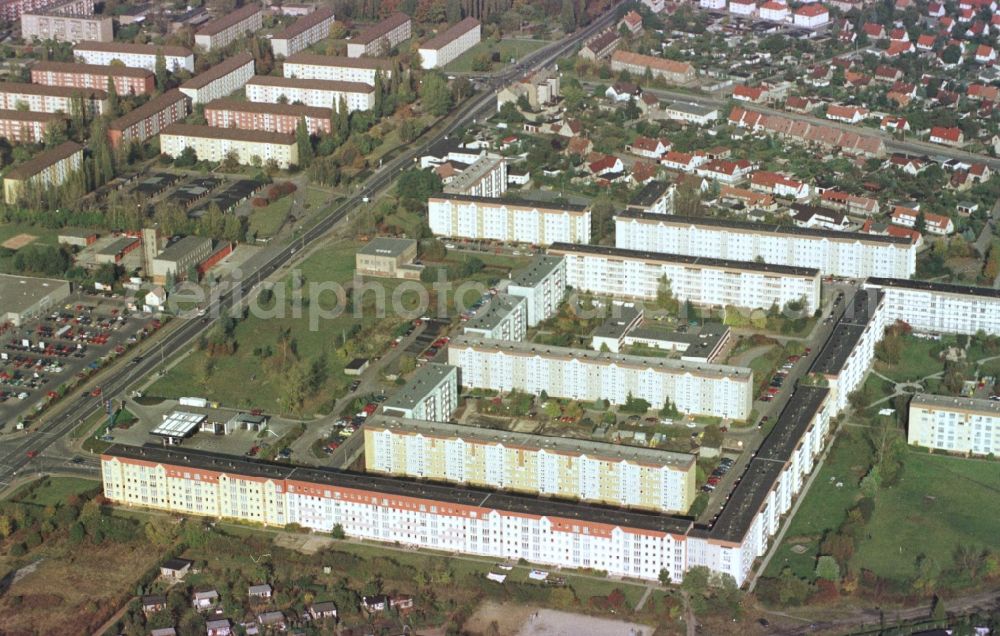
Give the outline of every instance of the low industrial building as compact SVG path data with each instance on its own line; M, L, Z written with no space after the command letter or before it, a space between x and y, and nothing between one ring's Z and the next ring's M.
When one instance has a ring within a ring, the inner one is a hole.
M458 405L458 368L451 365L432 363L418 368L410 380L400 389L391 395L382 405L382 413L391 416L428 421L447 422Z
M16 275L0 274L0 323L9 323L18 328L37 316L45 314L53 308L61 305L71 292L71 284L64 280L32 277Z
M361 275L414 280L419 280L423 265L414 265L417 255L418 242L413 239L378 237L371 240L356 252L356 272Z
M54 148L44 151L9 171L4 177L4 201L9 204L15 203L28 187L32 187L44 189L60 185L66 181L72 174L83 168L83 146L73 141L67 141Z
M150 276L155 284L165 284L170 276L177 280L186 279L190 271L212 255L212 240L206 237L186 236L169 245L152 260Z

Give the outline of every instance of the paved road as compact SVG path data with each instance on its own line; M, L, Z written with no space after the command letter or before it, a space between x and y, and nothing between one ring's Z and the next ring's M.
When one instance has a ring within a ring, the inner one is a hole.
M220 283L220 290L206 306L210 316L218 317L243 302L263 280L281 268L295 261L294 255L322 238L341 221L349 221L351 213L363 213L365 200L388 187L399 173L411 164L430 146L462 127L494 111L496 90L518 75L545 67L612 22L614 18L614 6L589 26L566 38L536 51L522 59L519 64L493 77L487 85L491 88L474 97L453 114L447 124L412 148L385 162L354 195L349 197L316 224L287 245L266 250L243 265L244 274L240 279L225 278ZM6 439L0 454L0 488L6 485L33 460L27 457L28 451L37 451L45 455L47 449L73 429L80 421L93 415L99 407L95 400L79 396L72 399L62 413L46 420L35 429ZM195 319L187 320L146 350L145 356L140 363L107 371L99 380L106 397L121 398L134 380L151 373L160 363L161 358L189 347L212 323Z

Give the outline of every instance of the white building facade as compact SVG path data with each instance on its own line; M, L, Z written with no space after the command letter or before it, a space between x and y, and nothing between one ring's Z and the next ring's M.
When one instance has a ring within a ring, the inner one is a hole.
M467 17L426 42L418 48L423 69L431 69L443 67L480 42L481 38L481 23L473 17Z
M566 277L566 263L564 258L550 255L542 256L537 256L528 267L513 273L506 287L506 293L512 296L521 296L527 300L527 326L533 327L557 313L567 288Z
M902 320L917 331L935 333L951 333L973 335L981 331L993 335L1000 333L1000 292L991 288L944 284L900 279L870 278L865 282L865 289L880 289L885 295L885 309L889 323Z
M971 398L917 394L911 400L909 408L908 429L908 444L950 452L983 456L1000 454L1000 401Z
M84 41L73 47L74 56L85 63L97 65L109 65L116 60L131 68L143 68L155 72L156 57L162 54L168 70L175 72L182 70L194 73L194 55L189 49L176 46L163 46L136 44L117 42L106 42Z
M247 100L252 102L279 103L283 101L290 103L300 102L311 107L329 108L335 110L339 109L343 99L349 112L372 109L374 102L374 87L366 83L317 80L308 80L267 76L257 76L248 81L245 87Z
M309 53L298 53L285 60L283 64L283 76L287 78L308 79L330 81L353 82L374 85L377 72L381 72L384 79L388 80L391 76L393 65L391 61L377 58L357 58L317 55Z
M428 218L431 231L439 236L543 245L559 242L572 243L589 243L591 234L591 211L583 206L542 206L535 202L456 195L440 195L428 199Z

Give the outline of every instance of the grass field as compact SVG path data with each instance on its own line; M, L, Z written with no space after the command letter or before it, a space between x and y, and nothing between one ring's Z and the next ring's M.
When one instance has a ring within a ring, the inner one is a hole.
M482 54L492 55L493 51L499 52L501 62L494 62L494 70L509 63L511 58L519 60L526 55L546 45L548 41L527 39L502 39L499 44L491 40L483 40L444 67L445 72L473 72L473 61Z
M99 488L101 484L96 480L71 477L52 476L47 478L44 484L34 489L31 484L26 485L11 495L11 499L22 502L42 506L63 504L70 495L78 495Z
M916 559L921 553L931 557L942 567L950 566L954 550L960 545L1000 550L1000 536L997 532L995 516L983 512L997 510L1000 505L1000 468L993 462L911 452L906 456L904 472L899 484L880 495L874 515L868 526L870 538L861 540L853 560L856 569L862 566L886 578L898 580L909 578L914 574Z
M256 234L258 238L268 238L275 235L279 231L286 219L294 199L293 196L286 196L262 208L251 208L249 229Z
M946 346L953 343L946 339L939 341L918 338L910 336L904 336L904 345L899 363L891 366L877 361L874 368L884 375L899 382L913 381L918 380L941 371L943 367L942 361L937 357L939 352Z
M57 245L59 230L55 229L49 229L39 226L20 223L0 223L0 245L12 238L21 235L32 235L36 237L29 245ZM0 250L0 273L12 273L12 254L6 257L7 249Z

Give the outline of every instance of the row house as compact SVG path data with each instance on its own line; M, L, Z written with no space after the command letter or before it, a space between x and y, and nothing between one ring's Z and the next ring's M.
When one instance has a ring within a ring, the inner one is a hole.
M924 221L924 230L929 233L941 236L946 236L954 233L955 229L952 220L948 217L941 215L930 213L923 213ZM908 228L916 228L920 212L915 210L898 206L889 218L893 224Z

